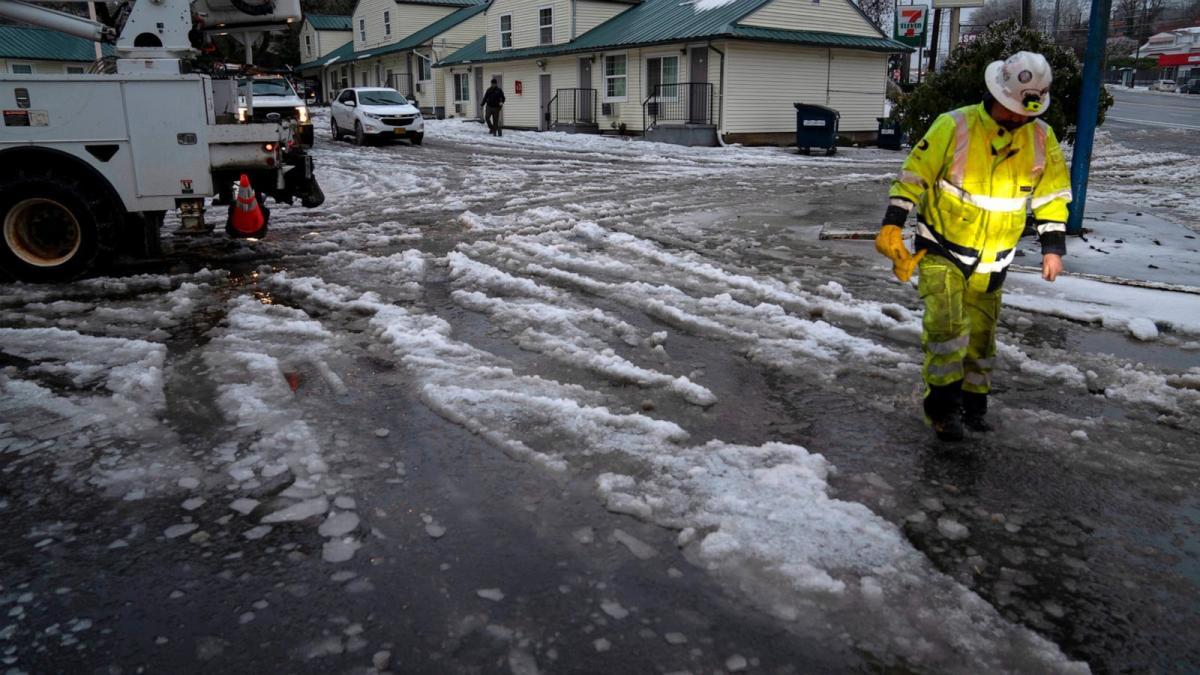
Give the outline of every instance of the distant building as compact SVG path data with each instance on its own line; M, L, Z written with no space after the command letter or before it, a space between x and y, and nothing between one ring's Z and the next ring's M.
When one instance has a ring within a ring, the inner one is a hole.
M328 101L329 84L323 76L323 62L339 49L352 44L352 28L351 17L346 15L324 15L311 13L305 15L299 36L299 47L302 63L296 70L302 75L315 80L321 84L318 88L320 101Z
M1161 32L1151 36L1145 44L1140 47L1137 53L1140 57L1156 57L1161 71L1161 78L1172 79L1181 82L1196 77L1200 77L1200 26Z
M84 74L97 58L96 43L82 38L67 35L58 31L42 28L0 25L0 72L7 74ZM109 57L115 53L112 45L103 45L101 54Z
M657 140L693 144L717 141L790 144L796 137L796 102L832 107L841 113L840 131L852 136L873 136L884 107L888 55L912 50L890 39L849 0L492 0L485 11L486 33L476 41L436 63L461 115L479 116L479 100L489 81L495 78L505 92L504 125L518 128L640 132Z

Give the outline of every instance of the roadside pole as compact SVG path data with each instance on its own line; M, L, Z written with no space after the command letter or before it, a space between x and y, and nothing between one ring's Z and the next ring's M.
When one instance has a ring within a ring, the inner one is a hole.
M1071 179L1073 196L1067 229L1069 234L1081 234L1087 193L1088 178L1099 109L1105 46L1108 35L1111 4L1112 0L1093 0L1090 15L1090 25L1084 62L1083 79L1077 117L1077 130L1071 168Z

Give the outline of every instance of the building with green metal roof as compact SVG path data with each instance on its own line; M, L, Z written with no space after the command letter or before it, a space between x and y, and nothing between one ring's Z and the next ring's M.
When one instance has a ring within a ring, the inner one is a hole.
M817 104L839 110L842 130L853 135L874 133L884 108L888 55L912 50L890 39L849 0L644 0L633 4L599 0L492 0L485 13L485 35L437 63L452 90L467 89L469 114L478 115L477 102L489 80L496 79L505 91L504 125L519 128L561 128L598 131L626 130L683 142L786 142L795 137L797 103Z
M447 90L441 77L434 78L433 64L483 35L483 15L487 4L481 0L360 0L348 22L352 30L350 45L300 65L297 69L308 74L318 74L326 91L333 91L352 86L390 86L416 100L425 114L440 117L447 112Z
M0 29L0 72L12 74L58 74L85 73L90 65L98 59L98 43L45 28L2 25ZM115 52L112 45L99 45L101 56L112 56Z
M299 36L299 47L302 63L296 70L304 75L310 75L323 84L325 80L321 76L322 63L329 60L334 54L348 45L353 49L352 40L352 18L348 15L328 15L308 13L304 17ZM319 100L325 101L327 97L325 87L317 87Z

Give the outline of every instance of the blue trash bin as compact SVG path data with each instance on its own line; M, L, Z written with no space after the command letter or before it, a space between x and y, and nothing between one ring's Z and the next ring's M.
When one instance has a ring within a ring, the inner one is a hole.
M810 104L794 103L797 114L796 144L799 151L805 154L809 154L812 148L822 148L826 150L826 155L831 156L835 154L840 114L837 110L823 106Z
M904 139L904 133L899 121L883 117L877 118L878 124L877 146L884 149L901 150Z

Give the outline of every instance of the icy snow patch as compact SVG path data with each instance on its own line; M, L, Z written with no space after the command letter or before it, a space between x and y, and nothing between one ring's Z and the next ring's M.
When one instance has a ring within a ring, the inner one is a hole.
M304 520L316 516L324 514L329 508L328 500L323 496L294 504L266 515L259 522L264 523L292 522Z
M503 600L505 596L501 590L497 588L491 588L487 589L480 589L476 591L478 597L496 602L499 602Z

